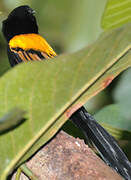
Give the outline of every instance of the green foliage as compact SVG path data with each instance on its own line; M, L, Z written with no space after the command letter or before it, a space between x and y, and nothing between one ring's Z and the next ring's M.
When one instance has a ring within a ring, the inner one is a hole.
M106 87L112 79L127 67L131 66L131 55L129 51L130 47L130 37L131 37L129 29L130 25L126 25L126 26L109 32L102 35L95 43L88 47L84 48L84 49L73 54L60 56L51 60L47 61L30 63L17 65L17 66L6 73L0 80L0 116L3 116L4 112L16 106L27 111L26 115L23 117L27 119L22 125L8 133L0 136L0 156L2 165L0 171L0 177L4 180L8 173L17 165L25 160L42 145L50 139L64 123L68 118L68 114L65 110L73 105L83 104L88 99L98 93L98 89L100 90ZM87 94L89 90L90 94ZM97 88L93 88L97 86Z
M123 73L122 77L121 78L118 82L116 88L114 90L113 95L114 99L121 107L121 111L128 122L128 124L127 122L128 125L131 120L131 109L130 111L131 107L130 109L131 105L131 67L130 69Z
M105 10L104 15L102 21L102 26L105 30L109 30L108 29L122 26L123 24L131 22L131 0L108 0Z

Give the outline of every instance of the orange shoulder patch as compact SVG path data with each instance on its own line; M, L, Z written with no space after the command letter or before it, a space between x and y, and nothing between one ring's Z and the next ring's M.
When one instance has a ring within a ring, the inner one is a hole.
M49 57L53 57L57 55L55 52L43 37L38 34L33 34L33 33L31 34L23 34L14 36L9 42L9 45L11 49L16 48L20 48L24 50L25 51L27 51L31 49L37 51L43 52L43 53L48 55Z

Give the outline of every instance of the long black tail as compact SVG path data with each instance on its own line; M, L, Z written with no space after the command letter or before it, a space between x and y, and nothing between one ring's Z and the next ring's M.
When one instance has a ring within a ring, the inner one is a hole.
M74 113L70 118L76 126L82 130L88 140L93 144L100 154L100 155L106 163L114 169L122 176L127 180L131 180L131 164L122 150L119 146L114 138L99 124L97 122L86 110L84 107L82 107Z

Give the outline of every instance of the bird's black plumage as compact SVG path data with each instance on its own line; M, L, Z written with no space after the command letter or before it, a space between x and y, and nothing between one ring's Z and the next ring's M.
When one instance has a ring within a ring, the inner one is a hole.
M35 16L34 15L34 11L28 6L21 6L19 7L14 9L9 15L7 19L3 21L2 31L6 40L9 42L10 39L16 35L23 34L34 33L38 33L38 28Z
M38 27L35 16L34 15L34 10L33 10L28 6L22 6L15 8L9 15L7 19L3 21L2 30L4 36L8 43L7 52L9 60L10 63L12 67L22 62L33 61L35 60L40 61L43 59L47 59L47 58L56 56L56 54L47 42L39 35L38 31ZM32 48L30 41L34 44L35 44L35 48L34 45ZM17 43L18 46L16 46L16 41ZM40 46L41 43L41 48Z

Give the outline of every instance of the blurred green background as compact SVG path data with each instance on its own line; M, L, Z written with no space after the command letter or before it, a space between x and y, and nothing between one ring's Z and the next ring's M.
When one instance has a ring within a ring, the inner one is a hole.
M102 29L101 24L101 20L103 16L105 5L106 7L107 0L38 0L40 1L32 0L0 0L0 29L2 25L2 21L6 18L10 11L16 7L22 5L28 5L32 7L36 12L36 17L38 22L40 34L47 40L58 54L65 53L71 53L76 51L94 42L104 30ZM111 126L116 119L120 119L116 126L119 124L119 128L125 127L122 125L124 124L128 125L124 128L130 132L131 126L131 80L131 69L129 69L114 80L108 88L100 93L92 99L85 105L91 113L95 113L99 110L106 105L113 104L119 104L119 108L114 106L108 107L107 112L104 109L104 123L109 123ZM6 43L0 30L0 75L6 72L10 67L7 57L6 52ZM112 111L116 116L105 119L105 118L112 114ZM122 145L127 147L130 143L122 142ZM128 153L129 153L130 148L126 148ZM102 115L97 119L101 119ZM120 112L122 114L119 118Z

